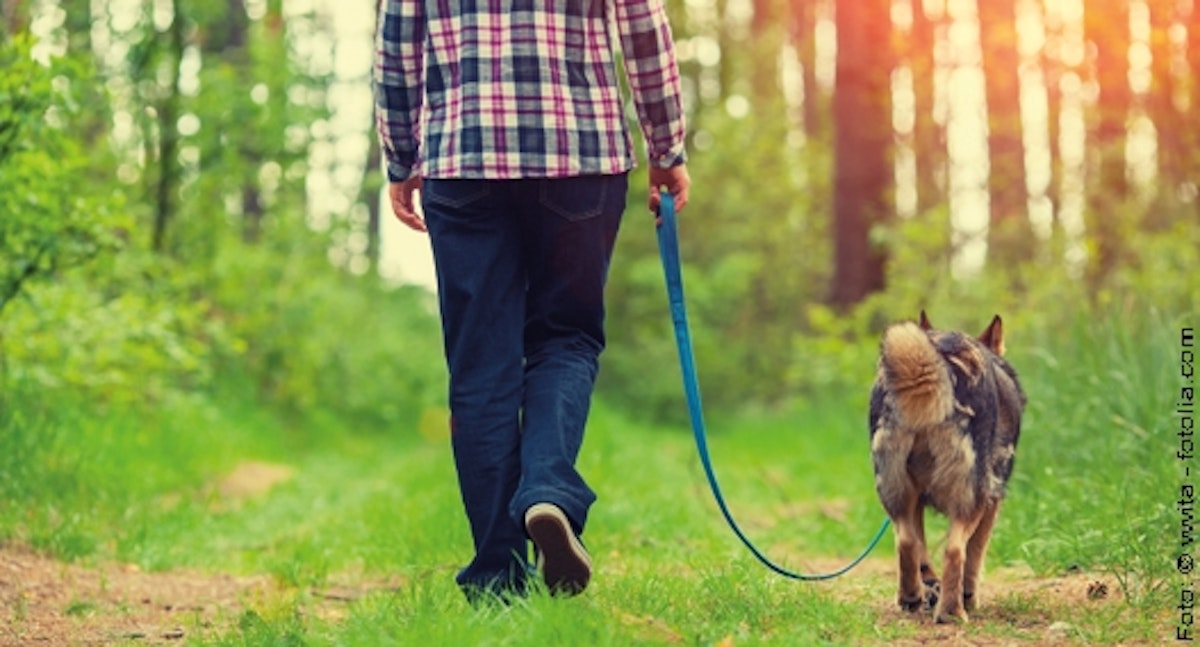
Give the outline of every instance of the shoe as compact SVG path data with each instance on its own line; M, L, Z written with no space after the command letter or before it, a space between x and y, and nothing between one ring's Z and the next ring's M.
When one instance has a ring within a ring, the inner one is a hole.
M564 512L557 506L547 503L539 503L530 507L525 513L525 528L537 548L544 581L552 595L576 595L585 589L591 577L591 559L575 534Z

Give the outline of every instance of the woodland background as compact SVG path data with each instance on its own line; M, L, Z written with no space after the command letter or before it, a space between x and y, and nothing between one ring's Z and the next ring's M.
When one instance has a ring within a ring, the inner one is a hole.
M778 407L835 393L865 393L873 372L875 341L884 324L928 308L937 325L979 328L996 312L1005 316L1012 349L1046 339L1045 334L1152 311L1195 316L1200 242L1200 8L1194 0L668 0L685 82L694 197L681 225L686 280L707 404L719 414ZM388 257L407 253L384 237L380 161L369 112L346 122L345 103L369 101L369 55L360 69L335 63L340 52L370 52L371 22L351 33L337 27L339 13L373 8L275 0L4 0L0 44L0 369L6 398L68 394L94 406L158 407L177 398L246 398L290 416L329 414L368 428L410 429L443 401L444 381L434 303L429 285L386 271ZM610 342L599 396L643 418L680 419L682 412L661 276L638 171L610 282Z

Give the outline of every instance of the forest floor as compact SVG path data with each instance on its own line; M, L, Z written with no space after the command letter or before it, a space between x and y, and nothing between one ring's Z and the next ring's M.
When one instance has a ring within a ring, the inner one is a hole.
M236 576L188 570L145 572L133 566L114 563L91 566L58 562L17 545L0 546L0 645L77 645L190 643L236 630L240 616L249 608L269 603L272 597L296 596L297 591L285 591L268 576ZM988 573L987 586L1007 602L988 608L986 600L971 622L1007 626L1011 631L964 634L961 627L935 625L927 614L911 615L897 609L890 598L876 595L884 578L890 585L896 570L890 560L875 558L863 562L857 577L841 579L828 585L834 597L870 603L881 624L918 623L921 630L898 644L960 645L1073 644L1074 626L1061 618L1082 606L1116 609L1124 604L1116 583L1084 572L1055 577L1038 577L1024 568L1004 567ZM334 578L319 590L303 591L309 598L307 609L331 621L346 613L354 601L371 592L403 587L403 581L380 581L349 574L342 582Z

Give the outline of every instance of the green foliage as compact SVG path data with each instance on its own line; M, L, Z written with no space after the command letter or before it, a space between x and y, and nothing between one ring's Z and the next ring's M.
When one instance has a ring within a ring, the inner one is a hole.
M1195 322L1198 313L1167 315L1159 309L1130 304L1105 317L1078 317L1060 327L1037 331L1012 348L1013 361L1022 371L1030 401L1012 488L1014 505L1006 506L1005 516L1024 531L999 541L1000 550L1019 554L1038 570L1049 571L1080 567L1108 571L1115 576L1129 599L1149 605L1161 602L1159 587L1174 572L1170 558L1178 547L1178 513L1173 504L1182 468L1173 455L1164 425L1170 421L1179 384L1178 365L1164 360L1178 353L1180 328Z
M280 226L261 245L232 245L217 261L212 279L213 315L231 335L232 343L219 354L220 373L235 381L246 381L264 400L301 415L318 410L332 411L368 428L413 428L422 411L444 400L445 387L440 332L430 294L412 287L391 288L375 277L354 275L331 265L325 256L329 239Z
M810 304L823 302L827 294L830 259L822 168L828 165L816 143L801 149L784 145L801 135L784 120L761 121L753 117L732 117L719 107L696 116L699 140L716 136L738 142L739 154L725 155L716 150L693 152L693 200L679 216L679 235L688 310L699 371L706 387L706 405L730 413L743 407L777 403L792 395L783 378L796 360L788 350ZM614 260L609 291L609 328L612 341L603 360L600 391L658 419L680 419L678 371L665 369L676 364L665 289L652 218L645 210L644 177L640 172L631 179L630 205ZM761 107L766 111L784 110L775 100Z
M713 506L690 439L677 427L648 426L601 403L595 410L579 466L600 495L585 537L598 567L592 588L581 598L567 601L538 595L514 605L473 610L465 604L452 578L471 551L447 444L401 435L346 435L336 419L294 421L263 410L247 393L217 401L177 398L150 415L136 408L107 408L26 392L0 416L0 536L29 543L60 557L87 560L118 559L150 571L185 567L191 575L270 574L274 593L240 598L217 623L189 633L198 644L391 644L414 639L425 644L709 644L788 645L801 643L874 644L926 635L935 630L894 610L894 555L886 540L868 563L841 580L820 584L793 583L766 572L732 537ZM1086 378L1054 390L1054 375L1021 354L1028 388L1041 394L1031 409L1012 488L989 554L984 607L962 631L971 640L1040 644L1050 624L1063 621L1088 642L1145 642L1161 630L1161 610L1174 607L1137 587L1171 569L1157 536L1169 519L1153 518L1171 492L1152 457L1160 445L1096 432L1094 418L1102 413ZM738 522L773 558L792 568L808 570L845 562L866 540L883 516L874 496L859 398L847 396L785 414L733 420L711 439L718 472ZM1115 576L1132 583L1127 599L1101 603L1069 604L1032 582L1034 597L1004 589L1007 566L1024 561L1049 574L1077 566L1113 585ZM1133 354L1175 323L1154 318L1100 350L1090 341L1108 330L1097 330L1056 351L1057 362L1078 364L1078 378ZM253 496L226 494L219 485L235 466L247 460L266 461L292 469L291 477ZM1151 390L1170 380L1143 358L1125 371L1128 379L1150 378L1132 387L1115 409L1135 419L1157 409ZM1060 408L1069 433L1070 458L1047 427ZM330 600L329 589L358 592L353 601ZM1064 339L1088 328L1084 319Z
M5 347L9 378L13 383L30 383L53 391L88 396L108 403L157 403L177 392L211 386L214 351L231 342L220 322L210 319L210 302L199 288L197 279L182 268L147 253L130 250L120 254L100 256L92 265L65 274L57 281L30 290L27 307L14 308L0 324L0 337L8 339Z
M103 185L93 182L88 155L72 134L84 107L77 102L77 93L93 80L84 67L60 60L47 66L31 59L31 41L24 35L0 42L0 215L0 299L0 315L31 280L53 276L63 268L84 262L104 249L120 246L119 229L124 223L112 196Z
M832 393L861 392L871 384L879 335L889 322L914 318L925 308L936 325L980 331L995 313L1003 317L1017 348L1022 341L1062 327L1082 316L1109 318L1114 311L1153 307L1171 316L1197 311L1195 298L1200 282L1187 268L1197 265L1200 232L1187 212L1180 211L1154 228L1137 229L1122 241L1124 262L1111 270L1097 286L1085 282L1086 264L1074 260L1087 239L1072 239L1059 231L1047 239L1028 240L1030 263L1006 264L993 259L973 275L953 268L959 243L952 238L948 210L939 209L897 222L876 234L889 251L888 287L845 312L826 305L829 247L825 227L810 213L809 196L796 187L772 188L753 181L751 171L730 163L721 169L743 179L705 177L703 167L694 171L697 187L730 186L728 192L696 198L680 218L681 249L689 317L706 407L712 412L731 413L749 408L785 406L794 399L823 399ZM651 229L640 217L641 196L631 196L633 214L623 230L610 289L612 343L606 352L600 391L658 420L681 420L685 414L659 258ZM738 191L737 186L754 186L756 193Z

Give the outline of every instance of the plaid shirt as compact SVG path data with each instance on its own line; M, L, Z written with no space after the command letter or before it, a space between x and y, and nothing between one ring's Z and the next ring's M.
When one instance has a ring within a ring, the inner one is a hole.
M624 56L624 64L651 165L667 168L685 161L679 73L662 0L382 0L374 70L377 126L386 158L388 179L398 182L418 173L425 177L502 179L624 173L636 166L623 110L608 23L614 21Z

